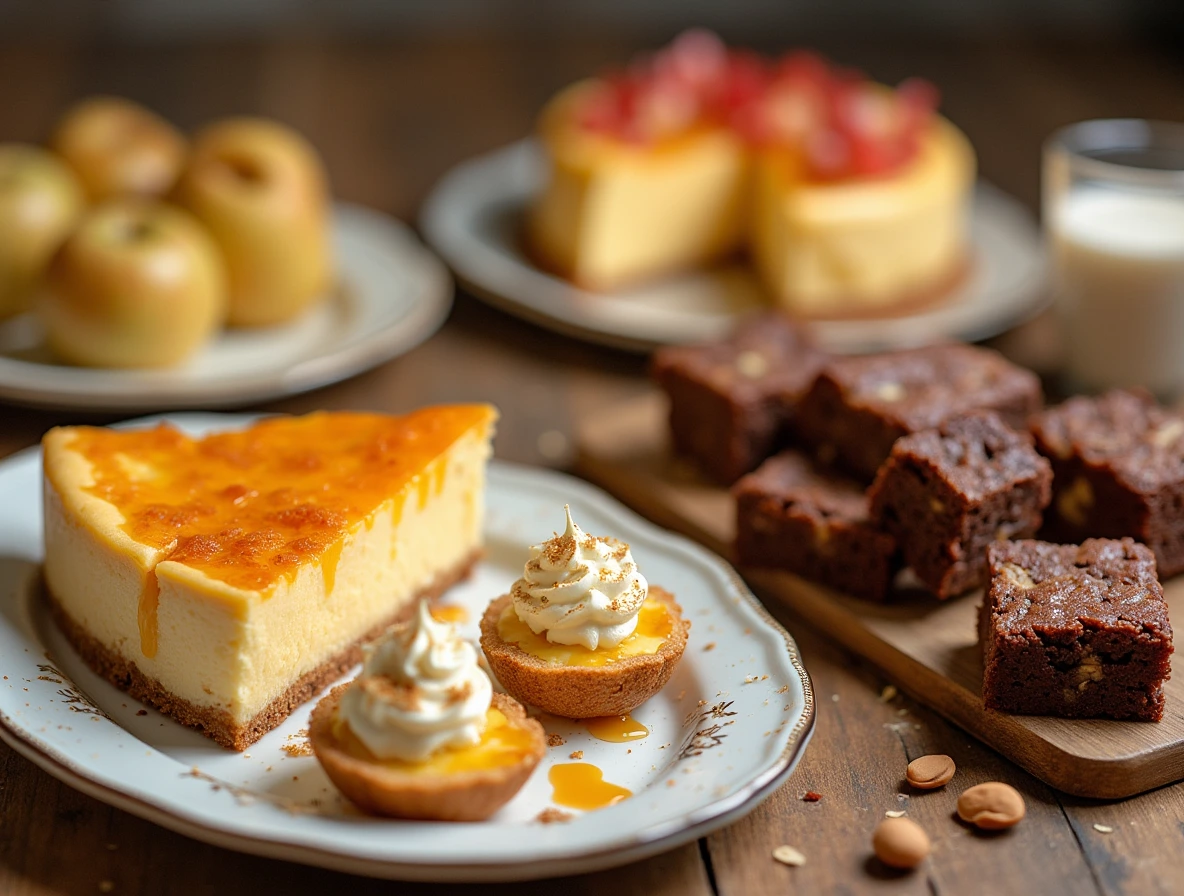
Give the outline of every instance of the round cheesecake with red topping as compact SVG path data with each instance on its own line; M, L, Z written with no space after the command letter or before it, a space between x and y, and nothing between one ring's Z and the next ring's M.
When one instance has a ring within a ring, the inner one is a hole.
M550 177L529 212L527 241L538 262L589 289L608 290L708 264L747 250L774 302L802 316L829 317L870 312L932 298L949 288L967 265L967 229L975 172L975 155L964 135L936 112L937 90L916 79L891 89L809 53L793 52L774 62L728 48L706 31L684 33L671 46L620 71L577 83L554 98L541 115L539 135L550 164Z

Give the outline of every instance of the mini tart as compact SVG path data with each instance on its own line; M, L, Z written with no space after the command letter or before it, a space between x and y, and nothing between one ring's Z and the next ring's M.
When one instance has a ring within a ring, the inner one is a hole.
M506 691L522 702L562 717L577 719L626 714L639 706L664 687L684 653L691 623L683 618L681 609L669 591L650 585L646 602L656 601L666 610L670 620L670 631L654 652L624 657L602 665L566 665L549 661L524 650L515 643L505 641L499 629L499 622L512 601L511 594L503 595L490 604L481 621L481 644L493 673ZM586 654L594 652L578 646L570 649Z
M471 769L439 769L440 761L463 765L467 756L475 756L488 741L489 728L479 746L441 751L421 763L382 760L374 757L346 729L343 738L337 720L337 707L348 684L336 687L317 704L310 719L309 738L316 757L333 783L358 807L369 814L401 818L446 821L482 821L494 813L521 789L545 753L545 736L541 724L527 717L521 704L503 694L493 693L490 710L491 718L500 713L506 727L514 732L522 751L518 761Z

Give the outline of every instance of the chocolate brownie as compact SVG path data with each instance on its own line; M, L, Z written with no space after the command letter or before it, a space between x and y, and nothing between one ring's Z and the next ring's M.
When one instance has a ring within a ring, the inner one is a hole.
M1076 543L1087 537L1132 537L1148 545L1156 555L1160 574L1167 577L1184 571L1184 416L1159 406L1148 392L1115 390L1098 397L1078 397L1036 415L1029 422L1038 450L1050 460L1054 474L1054 496L1041 536L1053 541Z
M873 600L884 600L896 571L896 540L870 522L867 496L858 484L814 468L807 457L794 452L785 452L770 459L736 483L732 490L736 503L737 524L736 553L740 565L781 568L855 596Z
M869 492L872 518L897 538L905 559L919 579L941 599L956 595L985 582L986 547L997 540L1034 535L1041 525L1042 511L1050 500L1052 475L1048 462L1033 448L1030 436L1010 429L995 412L978 411L947 420L937 429L927 430L898 439Z
M898 438L936 426L952 416L978 409L995 410L1011 425L1022 430L1028 415L1042 407L1042 389L1035 374L1012 364L994 351L961 344L949 344L876 355L840 358L828 362L802 400L798 410L798 433L828 463L833 457L853 473L870 481Z
M1172 632L1153 553L1128 537L1120 540L1088 539L1081 545L1056 545L1034 540L996 543L988 549L990 585L980 612L980 641L984 658L983 698L986 707L1013 713L1158 721L1163 716L1163 683L1170 675Z
M662 348L655 353L651 369L654 378L669 397L671 432L675 449L695 459L713 477L728 484L754 468L783 444L798 402L826 358L801 327L782 314L768 313L746 318L725 340L697 345Z

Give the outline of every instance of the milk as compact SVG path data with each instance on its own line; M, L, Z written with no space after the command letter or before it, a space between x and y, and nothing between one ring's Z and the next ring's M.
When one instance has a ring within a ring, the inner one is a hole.
M1074 384L1088 389L1141 385L1166 396L1184 387L1184 196L1144 193L1128 188L1078 185L1062 196L1051 212L1048 223L1054 257L1057 297L1067 336L1066 374Z

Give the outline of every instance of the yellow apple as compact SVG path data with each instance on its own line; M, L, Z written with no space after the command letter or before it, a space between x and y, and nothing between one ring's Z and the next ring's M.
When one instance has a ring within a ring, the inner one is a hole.
M19 144L2 144L0 148L0 320L27 309L30 295L54 252L66 237L83 209L84 201L81 188L72 172L55 156L40 148Z
M185 138L177 129L147 108L124 98L101 96L84 100L70 108L60 120L50 140L51 148L64 158L80 178L91 201L125 195L161 197L173 187L184 163L186 148Z
M248 326L275 324L293 318L326 293L331 285L332 267L329 226L329 201L324 171L315 149L297 133L278 123L262 119L240 118L217 122L197 135L176 192L176 199L206 225L226 259L230 288L229 323Z
M52 260L35 304L46 326L49 345L65 361L86 366L124 368L165 367L181 362L206 343L225 318L227 296L224 266L215 244L199 223L183 210L159 201L126 198L102 203L88 212Z

